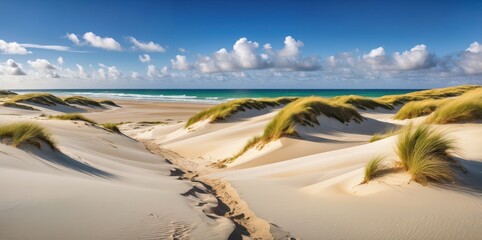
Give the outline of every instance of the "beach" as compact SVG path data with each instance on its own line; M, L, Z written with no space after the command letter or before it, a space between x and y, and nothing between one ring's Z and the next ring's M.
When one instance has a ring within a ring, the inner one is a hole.
M0 106L0 124L19 122L33 122L45 128L51 135L55 147L50 147L42 140L28 141L15 146L5 137L0 145L0 239L384 239L479 239L482 233L482 150L480 146L482 123L480 119L429 125L453 140L458 149L450 156L467 171L453 170L456 181L424 184L413 179L410 171L399 170L381 175L366 183L362 183L367 162L381 155L385 166L391 166L400 159L396 148L400 134L393 134L372 142L373 135L427 121L435 114L436 108L423 115L400 120L394 118L403 106L412 100L397 104L395 100L377 96L375 105L359 105L350 99L305 98L307 103L289 96L285 98L259 99L240 103L232 112L227 104L219 116L213 118L215 111L206 111L227 102L191 101L151 101L144 99L109 98L115 105L102 103L98 106L75 103L49 105L20 99L17 104L35 109ZM443 93L433 99L450 101L478 91L480 86L471 86L452 94ZM291 120L282 134L268 134L275 118ZM92 122L76 119L62 120L54 116L77 112ZM419 94L407 91L396 95L406 94L417 102L439 93ZM310 112L292 116L287 114L298 111L297 102L303 107L312 106ZM14 101L14 96L8 95L0 99L2 103ZM99 103L105 96L86 96ZM107 127L107 123L113 123L119 131Z

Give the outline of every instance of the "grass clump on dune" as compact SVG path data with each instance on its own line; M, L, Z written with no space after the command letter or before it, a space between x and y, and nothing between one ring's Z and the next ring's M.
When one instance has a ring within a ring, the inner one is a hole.
M432 115L427 118L426 122L429 123L441 124L482 120L482 89L476 89L465 94L459 97L454 99L450 99L447 103L440 106L436 109Z
M380 100L354 95L348 95L344 96L341 96L332 98L332 100L338 103L345 104L349 104L360 109L364 110L371 109L382 108L390 110L393 110L393 106L389 104L379 101Z
M4 124L0 125L0 137L3 139L7 139L11 141L13 146L17 146L22 143L26 142L36 144L38 147L38 140L41 140L47 143L50 147L55 148L55 143L51 136L43 127L36 123L28 122L21 122L17 123Z
M0 96L5 96L18 95L18 94L9 90L0 90Z
M39 111L39 110L30 106L25 105L16 103L14 102L4 102L3 105L4 107L8 107L21 109L26 110Z
M10 100L13 102L17 102L32 103L36 104L49 106L64 105L68 105L66 102L59 98L51 94L45 93L32 93L30 94L25 94L13 96Z
M296 100L296 98L275 98L273 99L240 99L234 100L219 104L206 110L200 112L196 114L187 121L185 128L186 128L200 121L204 120L209 119L211 123L215 122L219 120L223 120L238 112L246 111L248 109L253 109L260 110L269 107L273 107L283 105Z
M438 99L436 100L432 99L428 99L426 100L409 102L402 107L396 114L393 119L401 120L414 118L422 116L428 115L435 111L438 107L447 102L447 99Z
M350 105L336 103L327 99L319 97L304 97L290 103L285 106L271 121L265 128L263 134L250 139L240 151L232 157L222 161L223 165L233 161L250 149L257 146L261 147L265 144L286 136L299 136L296 130L297 126L309 126L313 127L320 124L317 117L321 115L336 119L342 123L347 123L351 121L360 122L363 120L362 116L354 109Z
M364 178L362 182L359 184L365 184L377 177L382 173L385 168L382 164L384 158L380 156L378 156L372 159L366 164L364 174Z
M116 133L121 133L121 132L117 126L120 124L116 123L105 123L101 125L103 126L101 127L105 127L104 128Z
M396 127L394 127L390 128L382 133L377 133L372 136L369 141L370 143L373 142L389 137L399 134L403 129L404 128Z
M456 148L453 141L449 139L442 133L435 130L427 125L414 126L410 124L406 128L399 136L396 146L396 151L400 161L398 165L411 174L412 180L424 185L430 182L452 182L456 179L453 167L457 165L451 154Z
M88 118L87 118L80 114L76 113L68 113L70 114L54 115L48 117L51 119L68 120L75 120L84 121L92 124L96 124L96 122Z
M118 105L114 102L110 100L104 99L102 100L100 100L99 103L112 106L117 107L121 107Z
M101 104L95 100L81 96L72 96L70 97L64 98L64 101L70 104L75 104L85 106L90 106L101 107Z
M462 86L434 89L418 91L410 93L399 95L389 95L378 98L379 101L390 105L398 105L413 101L420 101L430 99L438 99L458 96L463 94L468 91L479 88L481 87L477 85L462 85Z

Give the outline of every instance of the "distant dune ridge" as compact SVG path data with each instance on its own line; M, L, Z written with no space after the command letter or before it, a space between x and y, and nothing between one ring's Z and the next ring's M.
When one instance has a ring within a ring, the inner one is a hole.
M479 239L482 233L482 151L480 144L482 133L482 87L467 85L372 98L350 95L330 98L306 97L239 99L215 105L179 103L145 102L88 98L84 96L60 97L45 93L16 94L8 91L0 91L0 191L0 239L135 239L140 238L173 239L290 239Z

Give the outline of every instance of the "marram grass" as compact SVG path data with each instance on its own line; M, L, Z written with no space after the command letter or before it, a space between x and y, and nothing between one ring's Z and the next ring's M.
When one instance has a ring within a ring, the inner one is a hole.
M470 91L461 96L454 99L451 99L436 109L433 114L426 119L426 123L442 124L482 120L482 88Z
M393 106L389 104L380 101L376 99L354 95L348 95L344 96L341 96L330 99L337 103L344 104L348 104L363 110L381 108L386 109L393 110Z
M84 121L92 124L96 124L96 122L88 118L87 118L80 114L76 113L68 113L70 114L54 115L49 116L50 119L67 120L75 120Z
M64 105L68 105L66 102L59 98L51 94L45 93L33 93L29 94L25 94L12 96L10 100L13 102L17 102L32 103L36 104L49 106Z
M36 123L30 122L19 122L17 123L13 123L0 125L0 136L3 140L7 139L11 141L13 146L17 146L22 143L26 142L31 143L38 143L37 140L41 140L43 141L53 148L55 148L55 143L50 134L43 127Z
M102 124L102 128L103 126L104 128L116 133L121 133L118 127L117 128L118 123L106 123Z
M451 155L456 149L454 142L445 136L444 133L437 131L428 125L424 125L414 126L410 124L406 128L398 137L396 147L396 151L400 161L398 165L412 175L412 180L424 185L430 182L451 182L455 181L455 175L453 167L455 162Z
M95 100L81 96L72 96L64 98L64 101L70 104L75 104L84 106L88 106L101 107L101 104Z
M206 110L200 112L191 117L187 122L185 126L186 128L200 121L208 119L212 123L221 120L223 120L238 112L245 111L248 109L254 109L258 110L263 109L269 107L273 107L283 105L296 100L296 98L274 98L272 99L238 99L219 104Z
M428 99L426 100L409 102L402 107L396 114L393 118L399 120L410 119L423 116L428 115L435 111L437 107L441 106L449 101L448 99Z
M30 106L25 105L16 103L17 102L4 102L3 105L4 107L8 107L21 109L26 110L39 111L39 110Z
M373 142L389 137L399 134L403 129L399 127L393 127L381 133L377 133L372 136L369 141L370 143Z
M365 165L364 178L362 182L359 184L365 184L377 177L378 177L385 168L382 163L384 159L385 158L381 156L377 156L372 159Z

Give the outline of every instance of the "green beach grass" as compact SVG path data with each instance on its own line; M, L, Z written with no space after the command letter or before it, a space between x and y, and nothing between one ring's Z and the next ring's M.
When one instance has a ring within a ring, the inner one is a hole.
M7 139L11 141L12 145L16 147L20 144L26 142L34 144L38 146L37 140L41 140L48 144L50 147L55 148L55 142L52 138L50 134L45 128L40 125L36 123L30 122L20 122L14 123L4 124L0 125L0 136L3 140Z
M454 99L451 99L437 108L433 113L433 114L426 119L426 123L441 124L453 123L462 122L468 122L473 121L482 120L482 89L480 88L468 92L461 96Z
M70 114L53 115L49 116L49 119L67 120L75 120L87 122L92 124L96 124L96 122L88 118L87 118L80 114L76 113L68 113Z

